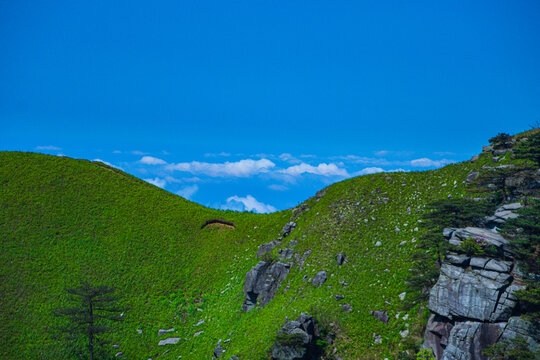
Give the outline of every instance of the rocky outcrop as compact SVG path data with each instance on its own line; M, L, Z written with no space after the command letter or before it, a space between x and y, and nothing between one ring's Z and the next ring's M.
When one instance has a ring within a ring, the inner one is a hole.
M464 359L462 360L477 359L485 359L486 357L482 355L482 350L496 343L501 335L506 323L485 323L469 321L455 323L449 335L448 344L441 358L445 360Z
M272 358L276 360L312 360L319 359L323 350L318 346L316 341L319 335L318 327L313 317L302 313L295 321L286 321L283 327L279 330L277 339L272 348Z
M490 228L494 228L503 224L508 220L514 218L518 217L518 214L514 213L513 210L521 209L522 205L519 203L510 203L512 204L507 204L500 207L495 211L494 215L485 218L486 225Z
M444 230L443 234L449 241L449 243L455 246L460 247L463 241L469 238L481 240L489 245L493 245L498 250L500 254L509 259L512 259L514 255L508 240L498 233L496 231L484 228L471 227L470 227L456 229L450 228Z
M441 267L439 279L431 290L428 302L428 306L432 313L427 324L423 346L432 349L437 359L452 360L485 360L482 350L504 339L511 339L518 335L523 336L527 341L531 349L537 348L540 337L539 331L530 323L519 318L519 305L514 293L525 288L515 274L519 272L513 261L514 254L508 240L496 232L496 227L517 215L511 211L522 207L518 202L499 207L493 216L485 218L486 227L492 225L493 229L470 227L454 229L444 229L443 236L453 245L456 252L447 255ZM464 241L471 238L493 246L498 250L494 257L469 256L459 249Z
M281 239L286 237L295 229L297 225L295 222L291 221L290 220L282 229L282 234L280 238Z
M506 272L493 271L471 266L466 268L446 263L442 264L440 278L431 291L428 304L429 309L435 313L450 319L459 318L464 318L490 322L505 321L509 319L517 303L517 299L513 296L514 292L525 287L518 285L512 284L513 277L509 274L510 268L501 262L496 262L492 268L500 270L505 268ZM484 265L495 260L490 260L485 262L480 261L479 265Z
M275 240L268 243L263 244L259 246L256 256L258 258L262 256L267 253L271 252L273 249L281 244L281 241Z
M284 248L286 249L282 249L278 250L278 252L280 260L287 260L292 258L294 254L294 250L291 248Z
M280 262L271 263L273 262L260 261L254 268L246 274L246 276L243 289L245 298L242 307L243 311L248 311L252 309L256 306L257 302L264 307L269 301L273 299L282 282L290 271L290 265Z

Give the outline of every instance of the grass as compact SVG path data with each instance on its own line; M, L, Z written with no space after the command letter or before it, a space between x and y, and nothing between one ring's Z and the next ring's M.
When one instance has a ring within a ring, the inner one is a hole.
M220 338L227 357L238 355L242 359L265 359L286 317L293 320L302 312L324 314L337 338L331 347L343 358L393 358L402 340L399 332L423 320L419 307L403 313L399 295L405 291L410 257L419 234L418 223L427 203L440 198L465 196L465 179L468 173L491 161L485 154L475 163L465 162L429 172L383 173L354 178L327 187L324 197L305 200L310 208L295 219L299 225L272 254L296 239L295 253L301 255L311 250L302 267L296 261L275 298L264 308L242 313L244 275L260 260L255 258L258 246L277 238L281 229L293 216L292 209L264 215L207 209L105 165L81 160L30 153L0 152L0 278L0 357L7 359L40 359L63 358L64 346L55 339L53 310L65 301L64 288L76 286L81 278L117 287L129 309L119 329L110 335L128 359L154 358L170 349L161 359L208 359ZM305 274L311 279L320 270L328 271L328 280L318 289L303 279ZM389 322L386 326L369 314L370 310L388 310ZM235 226L201 226L211 218L232 222ZM159 340L168 337L181 337L177 345L157 346ZM348 261L340 267L336 261L337 253L345 253ZM174 332L158 337L159 328L175 328ZM350 304L353 311L346 313L341 310L342 304ZM383 336L381 344L374 344L374 334ZM344 300L336 301L333 295L345 295Z

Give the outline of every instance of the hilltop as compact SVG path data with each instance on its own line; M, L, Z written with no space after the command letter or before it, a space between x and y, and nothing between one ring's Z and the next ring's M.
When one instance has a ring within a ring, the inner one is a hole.
M405 281L409 273L411 255L422 230L419 224L428 204L436 200L469 196L467 176L494 162L492 155L484 152L478 158L431 171L384 173L356 177L329 186L295 208L265 215L213 210L176 196L121 171L96 162L31 153L0 152L0 233L2 240L1 263L0 356L7 359L62 358L65 350L55 337L53 310L65 302L64 288L75 286L82 278L116 287L129 310L112 339L126 359L206 359L211 357L218 343L225 353L222 358L266 359L286 319L297 319L301 313L310 313L334 335L327 346L328 353L342 359L395 357L405 336L420 338L429 312L420 304L405 312L402 305L408 291ZM279 271L279 280L264 306L259 302L246 307L245 278L262 259L269 264L286 264ZM172 336L180 340L174 345L158 346L159 341ZM385 311L388 317L386 323L371 315L373 311ZM324 271L327 279L318 286L314 276ZM513 161L508 154L496 159L502 165ZM159 329L175 329L169 333L158 335Z

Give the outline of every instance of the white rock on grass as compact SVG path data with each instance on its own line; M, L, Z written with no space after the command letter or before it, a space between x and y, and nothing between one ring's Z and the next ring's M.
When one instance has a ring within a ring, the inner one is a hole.
M162 335L170 332L174 332L176 330L173 328L169 329L161 329L158 331L158 335Z
M173 345L179 342L180 340L180 338L169 338L159 341L158 346L171 345Z

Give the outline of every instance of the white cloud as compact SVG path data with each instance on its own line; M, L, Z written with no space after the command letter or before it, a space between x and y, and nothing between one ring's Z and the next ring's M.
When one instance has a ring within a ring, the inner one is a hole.
M45 146L36 146L35 149L38 150L58 151L62 150L61 148L56 146L51 145L47 145Z
M95 160L91 160L95 162L100 162L114 168L124 171L124 169L118 166L114 165L109 162L105 161L101 159L93 159Z
M445 151L441 152L434 152L435 155L440 156L450 156L457 155L453 152Z
M384 172L385 170L379 167L368 167L354 173L353 175L357 176L361 175L376 174L374 173Z
M246 159L235 162L215 163L200 162L196 161L186 163L182 163L170 164L165 168L172 171L180 171L189 172L193 174L201 174L213 177L249 177L261 173L265 173L275 166L273 162L267 159L254 160L250 159Z
M387 170L387 172L407 172L409 171L402 168L399 168L395 169Z
M131 154L136 155L145 155L147 154L143 152L138 150L133 150L135 151L131 151Z
M455 161L447 159L438 160L434 160L427 158L419 158L421 159L410 160L410 165L414 167L440 167L449 164L454 163Z
M196 184L188 186L187 186L180 190L176 192L179 195L189 200L191 200L191 198L199 189L198 185Z
M335 156L330 159L337 160L342 160L349 163L369 165L380 166L388 166L394 164L399 164L399 161L390 161L384 158L375 158L353 155L348 155L344 156Z
M145 181L158 187L163 188L164 188L167 182L165 182L167 181L158 177L157 177L153 179L142 179Z
M294 176L298 176L307 173L324 176L349 176L347 170L339 167L334 163L327 164L325 163L320 163L317 167L304 163L300 163L302 164L292 166L285 169L279 171L279 172Z
M219 152L221 153L207 153L203 155L206 157L228 157L232 155L229 153L223 152Z
M236 195L227 198L227 204L221 207L224 209L254 211L258 213L264 213L275 212L276 208L271 205L262 203L256 200L253 196L249 195L245 197L240 197Z
M292 164L296 164L301 163L301 161L289 153L284 153L278 156L283 161L288 162Z
M144 156L138 161L141 163L148 165L163 165L167 162L161 159L150 156Z
M115 150L114 149L113 154L120 154L123 152L119 150Z
M382 151L376 151L374 154L377 156L385 156L389 154L389 151L385 150L380 150Z
M284 191L289 190L287 189L289 188L284 185L277 184L273 184L268 186L269 189L277 191Z

